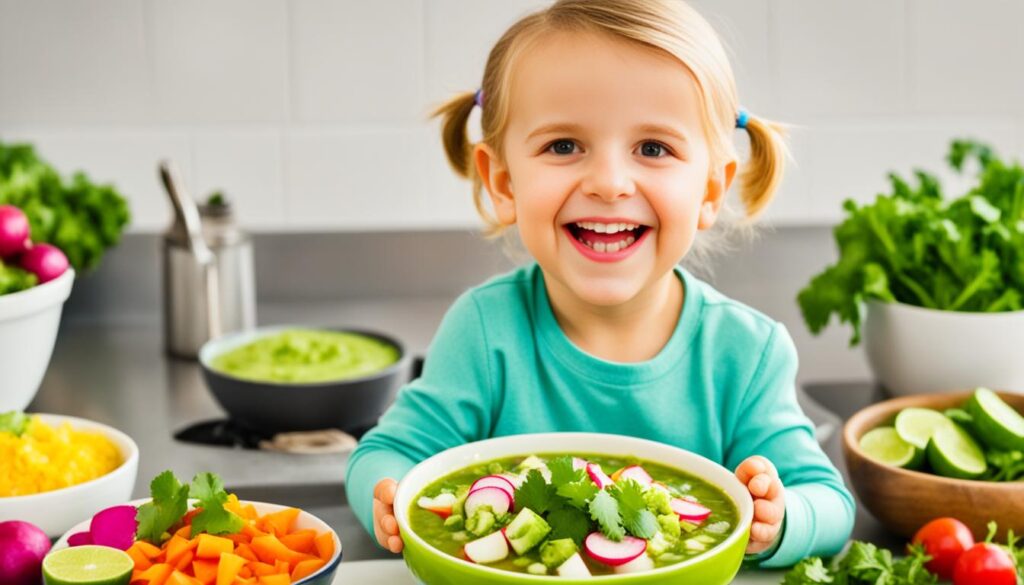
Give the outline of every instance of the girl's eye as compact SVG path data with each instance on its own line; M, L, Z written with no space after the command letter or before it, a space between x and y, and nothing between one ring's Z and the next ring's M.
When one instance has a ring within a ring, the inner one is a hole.
M576 144L571 140L563 139L561 140L556 140L548 146L548 151L557 155L573 155L576 149Z
M643 143L640 148L641 155L647 157L659 158L662 156L667 154L667 150L661 143L648 141Z

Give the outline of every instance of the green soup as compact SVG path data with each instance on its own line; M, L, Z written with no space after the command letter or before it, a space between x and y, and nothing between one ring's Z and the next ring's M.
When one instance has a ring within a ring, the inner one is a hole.
M347 332L295 329L267 336L217 356L212 362L213 369L235 377L257 381L311 383L342 380L360 377L380 371L397 362L400 357L398 347L369 336Z
M588 454L546 454L505 458L464 468L436 481L424 488L410 507L410 529L436 548L455 557L472 559L470 544L505 528L508 556L480 563L493 568L542 575L559 575L564 564L578 564L579 559L567 559L571 552L579 555L591 575L613 574L627 568L616 565L621 559L600 558L600 554L593 554L587 536L597 532L615 542L630 541L644 548L643 554L628 562L634 570L648 570L674 564L696 556L725 541L736 529L739 516L737 506L724 491L702 479L676 469L639 459ZM479 505L480 496L469 506L466 499L476 481L475 493L483 486L507 489L495 476L501 476L510 482L512 507L506 512ZM595 481L583 463L595 464L611 475ZM601 489L596 482L613 481ZM646 540L645 547L634 539ZM517 541L519 534L529 538Z

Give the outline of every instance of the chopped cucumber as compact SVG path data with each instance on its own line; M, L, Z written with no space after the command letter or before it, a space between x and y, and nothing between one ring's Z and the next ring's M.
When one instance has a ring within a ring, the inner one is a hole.
M517 554L522 555L539 544L551 530L550 525L540 516L528 508L523 508L506 528L506 536L513 549Z
M570 538L564 538L545 542L540 549L540 557L542 562L549 568L556 568L567 560L577 552L577 547L574 541Z

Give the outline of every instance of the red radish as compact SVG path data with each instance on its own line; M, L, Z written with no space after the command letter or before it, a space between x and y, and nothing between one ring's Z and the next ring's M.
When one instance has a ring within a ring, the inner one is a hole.
M586 469L588 462L581 458L577 457L573 457L572 462L574 470Z
M691 523L699 524L708 518L711 514L711 510L695 502L680 498L675 498L670 501L670 506L675 513L679 515L680 519Z
M514 497L515 487L510 480L505 477L497 475L489 475L476 480L470 487L470 493L480 488L487 487L497 487L506 491L510 497Z
M496 515L507 513L512 508L513 502L513 498L504 488L489 486L470 491L466 499L464 507L466 518L473 516L474 512L482 506L489 506Z
M667 486L661 482L655 480L650 486L671 496L671 492Z
M592 576L588 568L579 553L577 552L557 567L556 571L559 576L569 578L586 578Z
M136 520L137 510L133 505L122 505L105 509L93 516L90 526L90 533L92 540L92 544L125 550L131 547L134 542L138 524Z
M632 479L638 482L642 486L647 487L653 484L653 478L641 467L637 465L624 468L616 479L616 481L626 479Z
M612 484L613 482L603 471L599 464L588 463L586 467L587 472L592 481L596 484L599 489L603 489L607 486Z
M26 216L19 208L11 205L0 205L0 258L10 258L24 252L29 246L30 225Z
M624 536L621 542L616 542L608 538L601 532L591 532L584 541L584 549L590 557L597 561L610 566L617 566L625 564L637 558L646 551L647 541L643 539L630 536Z
M93 544L92 537L90 532L79 532L70 536L67 542L69 547L72 547Z
M482 564L487 564L497 562L506 558L509 553L509 547L504 535L501 531L497 531L488 535L470 542L464 545L464 554L466 558L475 563Z
M20 521L0 521L0 583L7 585L37 585L42 582L41 569L42 560L51 547L50 540L42 530L31 523Z
M51 281L62 275L69 266L68 259L60 249L49 244L36 244L21 255L19 263L22 268L36 275L40 284Z
M524 480L521 476L509 473L504 473L499 476L509 481L513 486L516 490L520 487Z
M647 554L642 554L633 560L618 566L613 569L616 574L622 574L637 573L649 571L655 568L654 562Z
M418 506L439 515L441 518L446 519L452 514L453 507L457 500L456 495L449 493L443 493L433 498L425 497L421 497L417 502Z

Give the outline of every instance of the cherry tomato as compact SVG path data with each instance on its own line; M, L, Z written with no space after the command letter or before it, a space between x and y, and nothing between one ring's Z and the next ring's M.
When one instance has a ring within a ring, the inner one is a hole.
M1014 563L1009 554L1003 549L991 543L978 543L963 553L958 560L954 569L953 581L954 585L1017 585L1017 575Z
M969 528L957 519L948 517L934 520L923 526L914 536L912 542L923 545L925 552L933 558L925 565L928 570L943 579L948 580L952 578L954 567L961 554L975 544L973 536Z

